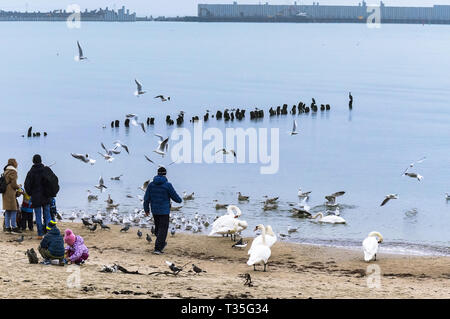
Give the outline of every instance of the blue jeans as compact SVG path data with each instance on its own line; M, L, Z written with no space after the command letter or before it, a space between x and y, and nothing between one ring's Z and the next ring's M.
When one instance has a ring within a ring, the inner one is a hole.
M5 213L5 228L17 228L16 219L17 211L10 211L6 210Z
M35 215L38 234L38 236L43 236L43 227L47 226L47 225L51 219L50 210L50 205L45 205L44 207L43 205L44 214L43 219L44 217L44 223L43 225L42 216L42 207L40 207L34 208Z

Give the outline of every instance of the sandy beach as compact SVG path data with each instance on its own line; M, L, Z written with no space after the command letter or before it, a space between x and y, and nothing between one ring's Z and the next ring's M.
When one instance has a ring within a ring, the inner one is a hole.
M3 287L0 291L0 298L216 298L289 298L450 298L450 257L425 257L379 254L376 262L367 263L362 260L362 252L352 250L288 243L279 241L273 246L267 272L255 271L247 265L247 249L231 249L232 241L226 238L177 233L174 237L168 236L168 245L163 255L152 255L154 241L150 244L144 239L148 229L143 230L144 236L140 240L136 234L138 228L133 228L127 233L120 233L120 226L111 226L111 230L98 230L92 233L79 223L58 223L62 232L68 227L84 238L90 250L90 257L86 265L65 267L29 263L25 251L30 248L37 250L39 243L35 233L25 232L25 241L21 243L8 242L18 236L0 232L0 281ZM112 265L118 264L130 271L137 271L141 274L101 273L102 265ZM179 266L188 265L176 276L163 273L169 270L166 259ZM375 282L371 269L367 272L368 265L378 265L380 270L379 287L368 288ZM68 288L67 281L79 269L80 284L77 288ZM250 273L253 286L244 286L245 279L239 275ZM199 274L192 272L193 263L207 272Z

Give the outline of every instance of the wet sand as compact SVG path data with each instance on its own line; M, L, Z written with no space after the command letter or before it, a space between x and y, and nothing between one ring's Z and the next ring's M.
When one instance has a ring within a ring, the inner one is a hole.
M121 227L110 225L111 230L98 229L93 233L78 223L58 223L62 232L68 227L83 237L90 251L90 258L84 266L63 267L50 265L30 265L24 252L31 247L37 250L39 242L35 233L25 232L25 242L19 243L7 242L20 236L0 232L0 282L2 286L0 298L218 298L398 298L450 298L450 257L425 257L398 255L378 254L376 262L364 263L362 251L288 243L279 241L273 246L267 272L256 271L245 263L248 258L247 249L231 248L231 238L177 233L174 237L168 236L168 245L163 255L152 255L155 237L150 245L145 239L146 233L150 233L150 229L143 229L143 239L136 236L137 228L131 228L128 233L119 233ZM115 262L130 271L137 271L141 274L101 273L103 265L112 266ZM171 275L165 260L173 262L178 266L186 265L178 275ZM72 283L79 270L80 283L78 287L68 288L67 282ZM244 285L245 279L239 276L249 272L252 282L252 287ZM192 270L193 263L207 272L196 274ZM375 268L379 267L380 276L376 277L368 266Z

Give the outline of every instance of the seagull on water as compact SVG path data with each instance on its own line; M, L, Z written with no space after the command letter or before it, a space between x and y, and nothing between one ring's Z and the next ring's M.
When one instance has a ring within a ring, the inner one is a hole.
M387 195L383 201L380 206L384 206L389 200L394 199L398 199L398 194L390 194L388 195Z

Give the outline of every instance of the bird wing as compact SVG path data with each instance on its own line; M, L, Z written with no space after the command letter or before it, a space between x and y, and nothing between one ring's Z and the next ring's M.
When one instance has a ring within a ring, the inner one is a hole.
M140 125L144 133L146 133L146 130L143 122L141 122Z
M342 191L334 193L330 196L337 197L341 196L345 194L345 191Z
M164 151L164 150L168 144L169 138L169 137L167 138L161 142L160 146L160 150L163 151Z
M87 160L85 156L81 154L75 154L71 153L71 156L75 158L83 161L86 162Z
M135 78L135 82L137 86L137 90L140 91L142 91L142 86L140 82L136 79Z
M108 152L108 151L104 144L103 143L102 141L101 146L105 151L107 154Z
M83 56L83 52L81 47L78 41L77 40L77 44L79 52L79 56L82 57Z
M129 150L127 145L121 144L120 144L122 148L124 148L127 153L129 154Z
M162 142L164 140L163 136L159 135L160 134L156 134L154 135L160 138L160 142Z
M164 98L163 95L159 95L153 98L159 98L163 99Z
M104 181L102 177L100 177L99 182L100 187L101 186L104 185Z
M384 206L390 199L390 197L386 197L383 201L380 206Z
M292 132L295 132L297 127L297 123L295 119L293 123L293 128Z
M154 163L148 156L144 155L146 159L150 162L154 164Z

